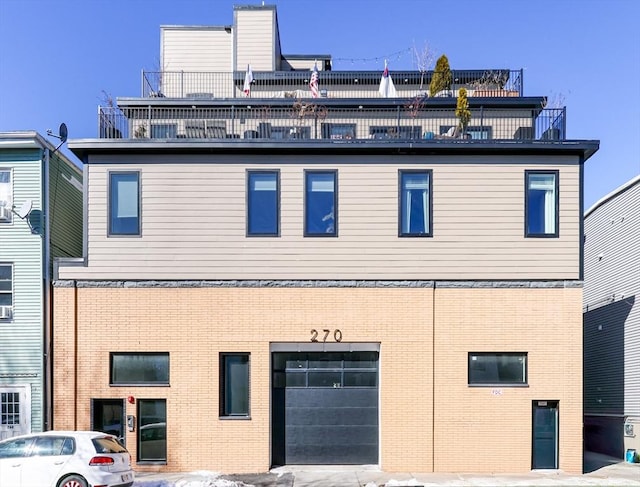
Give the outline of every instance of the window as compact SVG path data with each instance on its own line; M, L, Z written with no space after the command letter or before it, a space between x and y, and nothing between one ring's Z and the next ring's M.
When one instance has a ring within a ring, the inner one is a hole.
M109 235L140 235L140 207L139 172L115 172L110 173L109 194L110 199L109 206Z
M311 128L309 127L278 126L271 126L271 134L270 138L275 139L281 140L294 139L311 139Z
M432 176L432 171L399 171L400 196L399 201L400 205L399 212L400 228L399 230L400 236L432 236L431 225L431 215L432 197L430 188Z
M277 236L279 233L279 173L276 171L249 171L247 174L247 234L250 236Z
M487 140L492 139L492 126L475 126L471 125L466 127L467 138L470 138L474 140ZM439 129L440 131L440 135L452 135L453 129L457 126L449 125L441 125Z
M111 353L110 358L111 363L110 366L111 375L110 380L111 385L169 385L169 353Z
M339 140L344 139L355 139L356 129L356 124L346 123L322 123L321 127L322 133L322 138L327 139Z
M249 353L221 353L220 358L220 417L249 417Z
M73 438L67 437L39 436L35 438L35 443L31 455L34 456L52 456L71 455L75 450L75 443Z
M374 139L420 139L421 133L421 126L370 126L369 131L370 137Z
M525 183L526 187L525 198L525 236L530 237L558 237L558 227L559 191L559 176L558 171L525 171Z
M468 353L468 381L469 385L527 385L527 353L483 353Z
M9 440L0 444L0 458L12 458L25 457L28 455L32 445L35 440L34 437L29 437L27 438L20 438Z
M166 421L166 399L137 399L138 409L138 437L137 460L140 462L166 462L167 458Z
M151 138L177 138L177 124L151 124Z
M7 169L0 169L0 223L11 223L12 219L12 215L13 199L12 190L11 171Z
M327 172L305 171L305 236L337 236L337 171L331 171Z
M13 303L13 266L10 264L4 264L0 263L0 321L4 320L8 320L12 317Z

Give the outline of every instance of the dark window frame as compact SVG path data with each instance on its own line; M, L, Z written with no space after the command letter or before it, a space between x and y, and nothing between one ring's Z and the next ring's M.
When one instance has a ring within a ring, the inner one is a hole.
M137 431L136 438L136 462L139 464L153 465L151 464L162 465L166 465L168 458L168 452L167 417L167 398L138 398L136 401L136 427ZM165 454L164 458L150 458L144 459L140 453L144 453L141 445L143 435L141 432L145 426L163 423L162 421L158 422L153 422L142 424L143 416L141 413L142 407L145 402L164 402L164 428Z
M14 195L14 182L13 169L8 167L0 167L0 172L4 172L8 173L9 177L8 185L9 189L9 202L13 201ZM9 225L14 223L13 212L10 204L9 207L9 216L8 220L0 220L0 225Z
M469 352L467 362L467 383L469 387L528 387L528 377L529 367L528 352ZM488 357L492 356L497 357L506 356L520 358L524 358L524 372L522 381L472 381L471 364L473 356L481 356Z
M524 206L524 234L525 238L559 238L559 170L525 170L524 185L524 197L525 201ZM529 209L530 204L529 199L529 175L554 175L554 195L555 199L554 206L554 232L550 233L539 233L529 232Z
M219 419L251 420L251 356L250 352L219 352ZM247 371L247 389L246 393L247 411L244 413L236 413L227 410L226 399L227 377L226 357L246 357Z
M109 385L113 387L120 387L124 386L131 387L165 387L170 386L170 352L110 352L109 357ZM114 356L151 356L166 357L167 377L167 381L140 381L114 382Z
M338 237L338 170L304 170L304 193L303 222L303 237ZM309 191L309 176L312 175L332 175L334 188L333 195L333 232L310 232L308 231Z
M108 210L107 233L107 237L141 237L142 233L141 184L141 171L108 171L108 191L107 198ZM135 233L125 232L114 232L112 223L114 204L116 204L112 201L113 191L113 186L114 182L113 177L120 175L136 175L137 191L137 197L138 201L137 208L137 228Z
M246 210L246 237L280 237L280 219L281 199L280 170L260 170L248 169L246 172L246 200L245 204ZM251 176L255 174L275 174L276 181L276 206L275 211L276 229L274 233L256 232L251 232L250 227L251 195Z
M433 169L398 169L398 236L403 238L408 237L410 238L433 237ZM428 192L428 209L429 213L428 224L428 232L423 233L405 232L403 230L403 214L404 208L403 175L406 174L427 174Z

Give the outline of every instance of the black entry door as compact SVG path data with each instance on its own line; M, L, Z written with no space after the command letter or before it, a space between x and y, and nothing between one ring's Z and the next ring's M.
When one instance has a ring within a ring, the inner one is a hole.
M92 399L91 408L91 426L94 431L99 431L114 435L124 444L125 440L125 401L122 399Z
M273 409L272 448L274 465L299 464L376 464L378 460L378 352L310 352L306 353L273 353Z
M533 434L532 457L532 469L558 469L558 401L533 401Z

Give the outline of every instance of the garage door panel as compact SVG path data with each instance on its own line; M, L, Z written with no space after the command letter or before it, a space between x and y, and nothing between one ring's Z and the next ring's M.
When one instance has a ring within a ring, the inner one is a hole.
M363 408L314 408L292 408L287 410L287 425L342 425L346 424L359 425L377 425L378 413L377 408L373 407Z
M280 356L274 352L274 408L281 408L273 411L274 441L273 458L291 464L377 464L379 444L377 368L378 352L335 352L330 354L316 353L287 353ZM284 432L275 431L275 427L284 428ZM289 380L289 375L295 375L295 380ZM281 380L284 374L287 378L286 383ZM281 375L275 381L276 373ZM316 386L324 383L324 387Z

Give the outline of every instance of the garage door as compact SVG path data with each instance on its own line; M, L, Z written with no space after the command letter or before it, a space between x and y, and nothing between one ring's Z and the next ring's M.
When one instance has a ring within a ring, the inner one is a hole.
M272 418L272 452L274 465L296 464L378 464L378 352L370 351L350 352L278 352L272 354L273 385Z

